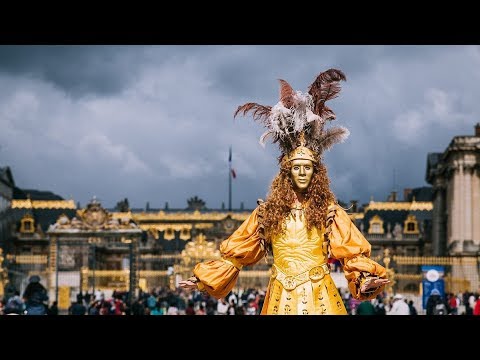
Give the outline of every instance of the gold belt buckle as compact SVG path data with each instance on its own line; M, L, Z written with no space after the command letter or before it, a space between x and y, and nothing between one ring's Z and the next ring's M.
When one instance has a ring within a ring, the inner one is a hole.
M283 281L284 288L287 290L292 290L296 288L296 281L294 277L292 276L286 276L284 280Z
M318 281L322 279L325 275L325 271L322 266L316 266L309 271L309 278L313 281Z

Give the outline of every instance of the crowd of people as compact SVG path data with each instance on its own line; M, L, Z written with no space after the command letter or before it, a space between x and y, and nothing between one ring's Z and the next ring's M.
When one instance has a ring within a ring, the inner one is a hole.
M263 305L265 294L263 290L251 289L230 292L227 297L216 299L203 292L197 291L191 292L178 288L174 290L164 287L160 287L147 292L140 291L138 298L130 304L128 300L128 292L114 291L110 296L106 297L104 292L98 290L94 293L78 293L75 300L64 314L73 315L209 315L258 315ZM0 315L60 315L57 302L53 300L48 307L48 297L41 298L42 310L36 308L40 305L36 302L35 304L17 291L13 295L0 301ZM32 312L31 307L37 310Z
M438 289L433 289L426 299L425 308L424 310L422 304L416 305L412 297L397 294L389 297L384 293L377 296L375 300L360 302L350 297L346 301L348 308L349 314L354 315L417 315L421 314L428 315L480 315L480 294L467 291L456 294L452 293L446 293L443 297Z
M132 315L136 316L153 315L256 315L260 314L265 298L265 291L261 289L233 289L227 296L217 299L201 291L187 291L179 287L175 290L165 287L155 288L148 292L139 291L139 296L130 303L128 298L129 292L115 291L107 297L104 292L98 290L94 293L78 293L67 311L60 312L56 301L49 301L45 287L41 284L39 276L32 276L22 296L18 290L8 297L0 300L0 315L56 315L60 314L79 315ZM355 315L480 315L480 294L467 291L458 294L448 293L442 296L438 290L434 289L428 298L424 310L421 305L415 304L412 297L397 294L389 297L386 292L377 295L375 299L366 301L360 301L353 298L348 290L340 289L340 293L346 306L348 314Z

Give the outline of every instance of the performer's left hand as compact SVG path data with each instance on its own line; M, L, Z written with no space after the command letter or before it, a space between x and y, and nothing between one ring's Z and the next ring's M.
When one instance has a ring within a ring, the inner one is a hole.
M390 283L390 280L376 277L370 277L372 278L367 279L360 289L361 292L363 293L373 289L375 289L383 285Z

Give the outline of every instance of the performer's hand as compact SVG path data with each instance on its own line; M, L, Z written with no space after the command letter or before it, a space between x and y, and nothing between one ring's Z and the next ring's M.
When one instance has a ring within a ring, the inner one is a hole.
M390 280L386 279L382 279L377 277L372 277L367 279L360 289L361 292L363 293L373 289L375 289L383 285L390 283Z
M196 289L198 288L195 280L191 280L191 278L189 279L180 281L179 284L180 287L184 289L190 289L188 290Z

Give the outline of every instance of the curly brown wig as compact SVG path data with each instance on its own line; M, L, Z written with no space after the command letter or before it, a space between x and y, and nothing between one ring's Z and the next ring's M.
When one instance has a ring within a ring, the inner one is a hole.
M280 171L272 182L265 204L265 216L263 222L267 241L271 241L272 235L284 233L284 222L291 210L292 205L295 201L295 195L294 188L290 173L291 169L291 162L285 160L280 162ZM314 173L305 195L305 201L304 205L307 230L309 231L314 227L320 229L325 225L328 205L335 201L335 197L330 188L330 181L327 174L327 170L323 163L320 161L313 163L314 169Z

